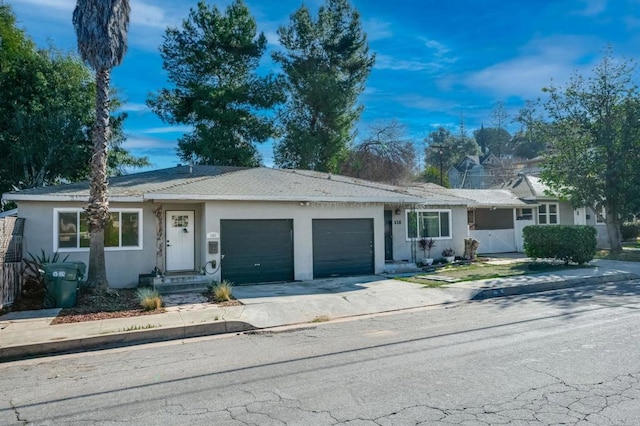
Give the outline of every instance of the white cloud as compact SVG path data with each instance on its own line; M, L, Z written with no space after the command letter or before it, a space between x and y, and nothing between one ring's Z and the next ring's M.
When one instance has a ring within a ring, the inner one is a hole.
M156 138L135 136L132 136L127 138L123 144L123 148L139 152L141 151L158 150L171 150L172 156L175 152L175 148L177 144L175 140L165 140Z
M431 111L444 111L456 108L458 105L455 101L444 98L438 98L422 96L417 94L409 94L396 97L396 101L405 106L410 108Z
M427 62L416 59L400 59L384 54L376 53L376 57L375 68L380 69L385 69L397 71L412 71L435 70L441 69L442 65L436 62Z
M124 103L119 109L119 111L126 112L145 112L150 111L149 107L146 104L142 103Z
M363 19L362 24L363 28L369 42L384 39L390 38L394 35L390 29L391 25L389 22L385 22L375 18L364 20Z
M455 59L450 58L446 58L446 55L451 51L448 47L442 43L431 39L421 38L425 46L429 49L433 51L434 56L439 58L443 58L449 61L455 61Z
M148 134L155 134L178 133L183 133L192 131L192 127L188 126L168 126L164 127L157 127L144 129L139 131L139 133Z
M414 71L441 71L447 66L456 62L458 60L453 56L449 55L451 49L444 44L435 40L424 38L418 38L421 44L410 50L413 54L410 56L404 56L403 60L395 56L377 53L375 67L379 69ZM404 49L406 52L410 49Z
M131 3L130 26L139 25L150 27L165 29L168 26L176 25L176 18L167 16L166 9L160 8L160 7L137 0L132 0Z
M70 0L22 0L23 3L41 6L48 8L67 11L72 12L75 7L75 2Z
M572 10L572 14L586 16L591 17L599 15L605 11L607 7L607 0L579 0L580 8Z
M523 47L521 55L462 77L458 80L473 90L479 90L491 92L501 98L512 96L518 96L524 98L530 98L540 95L542 87L549 85L552 80L557 84L564 84L574 72L590 68L592 64L585 64L584 59L593 45L595 41L576 37L567 36L562 38L558 36L535 40Z

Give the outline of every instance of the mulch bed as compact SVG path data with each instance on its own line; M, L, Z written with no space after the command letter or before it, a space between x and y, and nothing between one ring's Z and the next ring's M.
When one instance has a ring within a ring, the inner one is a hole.
M78 294L75 308L63 308L59 315L53 320L51 324L61 324L117 318L122 318L156 314L165 312L164 308L151 311L146 311L140 307L136 293L137 289L128 289L108 290L93 288L82 288ZM11 311L37 310L43 309L44 289L36 285L26 285L19 299L11 307ZM220 307L238 306L243 304L237 300L233 300L217 303L209 296L209 302Z
M164 309L149 311L143 310L139 305L135 289L104 290L104 289L89 288L83 289L79 292L77 302L75 307L62 309L59 315L52 322L52 324L57 324L78 322L137 316L153 314L164 312Z

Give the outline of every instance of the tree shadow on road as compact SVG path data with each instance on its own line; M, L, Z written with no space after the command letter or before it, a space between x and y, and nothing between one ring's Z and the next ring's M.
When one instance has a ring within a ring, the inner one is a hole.
M579 305L587 305L591 304L602 305L613 307L635 306L635 308L640 309L640 280L632 280L592 285L588 285L544 292L494 298L489 300L492 304L505 308L511 308L520 303L528 302L532 302L564 309L574 309Z

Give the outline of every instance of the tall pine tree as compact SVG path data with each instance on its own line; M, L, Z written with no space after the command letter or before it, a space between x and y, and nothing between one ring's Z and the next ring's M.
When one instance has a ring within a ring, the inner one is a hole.
M278 28L279 38L284 50L273 54L274 59L281 65L287 80L288 99L282 118L284 136L274 147L275 164L282 167L337 172L355 136L355 125L363 109L357 102L376 58L370 54L366 37L361 26L359 13L345 0L326 0L315 21L307 7L303 6L292 15L288 26Z
M259 112L267 110L284 101L281 85L273 75L259 76L256 71L267 44L264 34L258 34L256 24L248 9L241 0L236 0L223 13L216 7L201 1L183 22L181 28L170 28L166 30L165 39L160 48L164 68L174 87L162 89L148 98L147 104L167 123L193 125L193 131L183 136L179 141L179 154L182 160L199 164L208 164L242 166L258 166L261 160L255 144L265 141L274 135L275 129L273 117Z

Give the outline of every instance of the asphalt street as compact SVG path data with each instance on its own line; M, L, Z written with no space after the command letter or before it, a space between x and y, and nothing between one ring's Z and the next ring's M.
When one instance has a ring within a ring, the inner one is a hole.
M419 309L400 314L379 315L337 322L311 324L301 327L204 338L37 359L0 364L0 424L132 424L299 425L512 424L640 425L640 281L456 304L445 307Z

